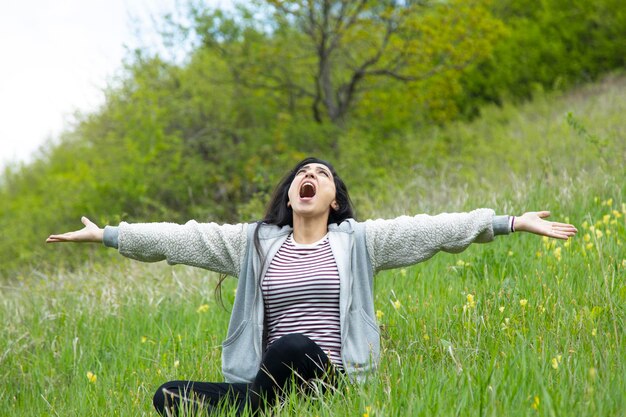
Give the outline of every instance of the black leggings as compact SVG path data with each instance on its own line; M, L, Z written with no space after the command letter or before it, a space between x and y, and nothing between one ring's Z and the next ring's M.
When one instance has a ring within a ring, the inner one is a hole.
M327 356L317 344L303 334L290 334L277 339L265 352L260 369L252 383L214 383L187 381L170 381L159 387L154 396L153 403L157 411L163 416L178 415L180 410L192 410L205 409L209 415L220 407L236 407L241 414L247 403L254 414L268 405L272 405L281 394L290 390L292 380L300 381L301 386L310 380L318 379L335 384L334 370Z

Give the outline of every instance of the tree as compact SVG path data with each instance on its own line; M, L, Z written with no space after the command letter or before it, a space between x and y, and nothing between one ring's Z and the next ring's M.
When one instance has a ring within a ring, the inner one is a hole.
M307 106L310 117L319 123L330 122L342 127L358 102L360 92L377 88L377 79L384 78L396 80L402 83L416 83L451 71L460 72L469 65L488 56L497 38L503 31L503 25L490 15L484 0L461 1L341 0L265 0L267 8L241 9L237 17L224 12L198 8L192 9L194 29L203 46L219 52L230 68L233 81L250 89L271 92L292 112Z

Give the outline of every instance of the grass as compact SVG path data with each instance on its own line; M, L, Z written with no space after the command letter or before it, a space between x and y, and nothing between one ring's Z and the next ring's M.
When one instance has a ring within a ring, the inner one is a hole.
M436 181L433 198L426 205L430 212L490 205L500 212L518 213L525 209L551 207L555 218L568 220L579 227L579 235L568 243L522 234L499 238L487 245L474 245L460 255L440 254L419 266L380 273L376 281L376 305L382 332L383 352L379 370L365 385L349 385L334 394L315 398L291 396L275 416L424 416L439 415L520 416L626 416L626 331L626 250L626 204L623 179L624 135L614 113L625 107L624 82L618 91L600 86L564 97L539 100L522 108L487 112L492 120L454 128L462 135L482 136L507 134L525 142L527 147L542 143L559 153L544 161L546 169L526 175L509 175L510 166L498 167L496 155L487 160L488 177L499 181L496 188L478 180L445 189L446 177ZM102 265L86 262L81 270L50 273L34 272L0 284L0 291L0 400L3 416L128 416L155 415L150 402L154 391L164 381L174 379L222 381L220 341L225 337L229 314L213 300L214 275L201 270L121 260ZM608 141L613 150L593 167L592 159L573 144L591 138ZM564 108L578 114L585 133L564 122ZM413 211L410 197L402 206L379 211L378 215ZM227 303L234 298L234 280L228 280L223 292ZM407 182L407 188L423 194L425 185ZM574 159L582 169L561 169ZM480 166L462 168L480 174ZM553 116L565 124L554 128ZM447 172L455 172L457 165L450 163Z

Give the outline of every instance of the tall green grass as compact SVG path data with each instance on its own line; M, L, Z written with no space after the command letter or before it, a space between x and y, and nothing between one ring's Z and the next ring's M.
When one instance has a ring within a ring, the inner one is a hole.
M278 416L414 416L450 415L511 416L626 416L626 346L624 342L626 293L626 207L623 163L625 135L615 113L626 106L623 84L621 94L611 89L582 90L565 98L541 99L520 109L489 110L483 119L471 125L455 126L444 134L509 137L524 143L477 145L477 163L440 162L446 177L413 180L409 173L402 188L391 190L399 195L396 205L376 208L377 195L358 196L372 215L386 216L419 211L465 210L478 206L490 206L502 213L520 213L526 209L552 209L554 218L575 223L580 234L567 243L522 234L500 237L488 245L474 245L460 255L439 254L425 263L409 268L383 272L377 277L375 295L384 348L379 369L366 384L342 386L336 393L304 398L294 395L274 413ZM202 270L121 260L104 265L87 262L79 271L35 272L0 285L0 400L2 416L129 416L152 415L151 395L163 381L174 379L221 381L220 344L225 335L229 314L214 301L215 276ZM526 175L513 175L499 152L520 151L520 159L533 162L532 147L539 150L541 170L530 168ZM611 155L583 155L573 142L605 141ZM223 289L227 307L234 297L234 278ZM576 120L567 120L567 106ZM460 152L474 152L464 146Z

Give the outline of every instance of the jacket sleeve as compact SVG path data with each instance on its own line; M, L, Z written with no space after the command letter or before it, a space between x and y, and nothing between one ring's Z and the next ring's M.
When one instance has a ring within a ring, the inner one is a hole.
M202 268L237 277L240 273L241 263L245 253L247 241L247 224L225 225L219 225L215 223L199 223L192 220L183 225L168 223L145 223L131 224L123 222L117 227L106 226L104 233L104 244L108 246L117 247L121 254L132 259L148 262L153 262L165 260L170 264L183 264Z
M483 243L490 242L497 234L508 234L510 230L508 226L508 216L496 216L492 209L478 209L467 213L445 213L434 216L423 214L415 216L402 216L394 219L386 220L382 219L365 221L365 230L367 246L374 271L411 265L428 259L439 251L455 253L463 251L472 243Z

